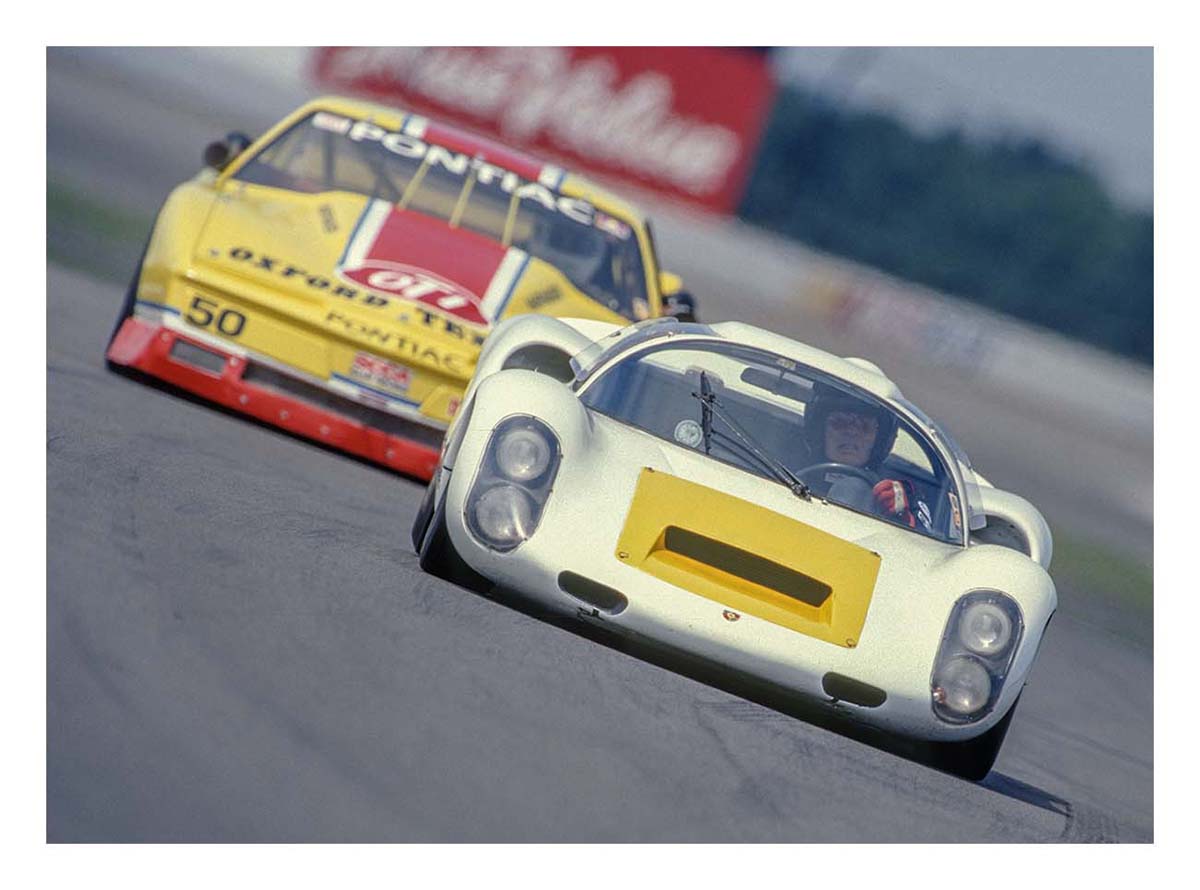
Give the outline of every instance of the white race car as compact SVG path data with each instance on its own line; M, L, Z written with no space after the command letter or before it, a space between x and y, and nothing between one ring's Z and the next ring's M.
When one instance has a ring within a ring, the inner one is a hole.
M895 736L921 741L928 763L961 776L982 780L995 760L1056 603L1056 590L1048 572L1053 540L1042 516L1028 501L986 483L947 433L906 399L875 365L860 359L844 359L740 322L703 325L659 318L622 328L591 321L528 316L498 325L485 346L412 531L423 570L477 590L497 585L524 593L548 608L745 673Z

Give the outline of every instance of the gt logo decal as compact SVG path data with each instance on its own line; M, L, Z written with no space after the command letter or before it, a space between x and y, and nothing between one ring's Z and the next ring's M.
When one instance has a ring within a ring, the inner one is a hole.
M200 328L214 328L226 337L235 338L241 334L247 321L247 317L237 310L228 308L222 309L216 301L197 294L192 297L186 316L187 321Z
M357 269L341 269L342 274L350 280L373 290L420 302L463 317L467 320L483 320L479 313L480 299L465 288L422 269L394 262L368 263Z

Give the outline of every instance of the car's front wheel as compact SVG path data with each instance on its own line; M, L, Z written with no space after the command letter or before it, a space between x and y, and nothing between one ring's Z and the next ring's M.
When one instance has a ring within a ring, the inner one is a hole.
M972 781L982 781L990 771L999 753L1020 699L1019 694L1017 699L998 723L982 735L964 742L937 742L928 744L926 760L930 766Z
M413 527L413 542L418 555L420 568L426 572L449 582L476 592L485 593L494 586L492 582L475 571L464 561L455 548L446 527L445 514L445 497L434 506L438 476L436 475L430 483Z

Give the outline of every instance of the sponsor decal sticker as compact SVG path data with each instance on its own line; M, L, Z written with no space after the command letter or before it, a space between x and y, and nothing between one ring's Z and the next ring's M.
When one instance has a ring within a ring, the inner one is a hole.
M916 517L926 531L932 531L933 525L930 509L927 503L922 500L918 500L917 505Z
M411 370L407 367L364 352L358 352L355 356L350 368L350 376L376 387L400 393L406 393L411 383Z
M328 233L334 233L338 231L338 224L332 206L328 204L321 204L318 209L324 231Z
M961 534L962 526L962 522L959 501L955 493L951 492L947 494L951 507L951 520L953 531L956 536Z
M594 226L623 239L629 238L632 232L628 224L600 212L588 201L558 193L565 175L559 168L547 167L537 181L525 181L519 175L480 158L457 152L409 134L406 127L403 131L390 131L368 121L349 119L326 112L319 112L311 119L313 127L342 135L354 142L373 142L397 156L428 163L430 168L440 167L455 175L464 177L473 174L482 185L497 184L504 193L516 195L518 199L534 201L550 211L559 213L583 225ZM547 170L554 171L551 175L545 175Z
M462 358L452 353L443 353L432 347L426 346L393 332L331 310L326 316L326 323L342 330L347 334L356 338L370 341L377 345L391 349L407 357L437 367L455 375L463 376L468 370Z
M464 287L429 271L405 264L382 260L368 261L356 268L339 268L339 274L364 287L376 292L382 292L406 300L422 303L457 316L468 322L486 323L479 311L480 298Z
M233 247L228 252L228 257L293 281L301 282L311 290L329 293L357 305L381 309L396 309L394 302L387 297L367 290L332 281L328 278L307 272L303 267L289 263L281 259L259 254L245 247ZM396 321L405 322L414 321L476 346L482 345L485 336L481 333L464 328L462 324L418 306L413 309L406 307L392 316Z

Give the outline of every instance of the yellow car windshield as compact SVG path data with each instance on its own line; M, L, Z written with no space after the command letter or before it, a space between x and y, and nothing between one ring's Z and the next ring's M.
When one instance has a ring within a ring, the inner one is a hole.
M301 192L348 191L391 202L400 209L420 213L489 238L507 247L516 247L554 266L585 294L626 317L638 317L636 307L647 305L646 265L633 227L626 221L606 213L586 201L561 194L540 183L525 181L513 172L417 138L375 127L362 137L364 123L321 111L302 119L262 149L234 174L237 180Z

